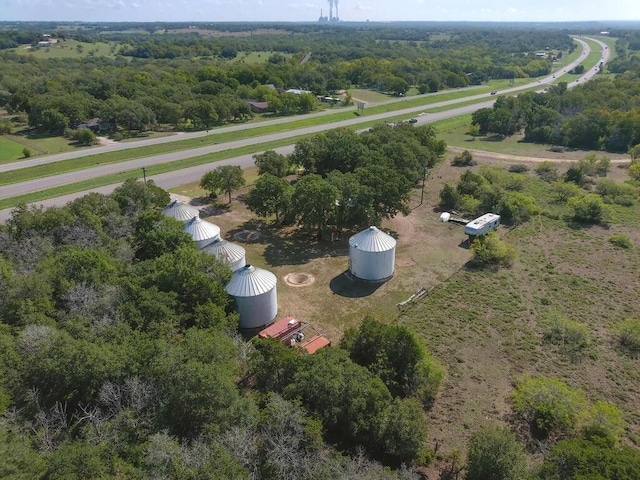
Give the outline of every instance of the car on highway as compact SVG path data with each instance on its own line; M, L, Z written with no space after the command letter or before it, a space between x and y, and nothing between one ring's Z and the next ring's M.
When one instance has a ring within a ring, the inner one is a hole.
M411 118L409 121L410 124L414 124L418 122L419 121L415 118Z
M491 91L490 94L490 95L494 95L497 94L497 90L493 90L495 91Z

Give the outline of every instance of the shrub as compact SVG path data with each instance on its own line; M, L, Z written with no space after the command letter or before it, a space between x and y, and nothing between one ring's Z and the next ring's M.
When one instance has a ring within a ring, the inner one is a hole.
M620 248L629 249L633 248L633 244L629 238L629 237L622 233L618 233L612 235L608 241L615 246Z
M515 225L520 224L526 221L533 215L539 214L540 209L535 203L535 199L518 192L508 192L503 196L497 211L503 219L505 223Z
M552 162L546 161L539 164L535 169L535 173L543 180L550 183L556 181L559 177L559 173L557 167Z
M624 206L630 206L634 204L637 196L637 189L631 185L620 183L610 179L602 179L597 183L596 190L606 203L613 203Z
M457 192L455 188L450 185L451 184L446 183L440 193L440 205L445 208L457 208L460 201L461 195Z
M580 428L584 437L589 438L597 437L609 439L616 442L623 435L625 426L621 411L615 405L602 401L596 401L591 407L584 411L579 420Z
M517 442L514 434L505 428L497 427L489 427L476 432L471 437L467 455L467 480L521 480L525 470L525 459L522 447Z
M601 197L595 194L588 194L580 197L574 197L569 199L569 204L574 210L574 219L579 222L588 223L605 223L608 221L610 214L609 208L604 203Z
M528 166L524 164L517 164L515 165L511 165L508 170L509 172L516 173L525 173L529 171L530 170L529 166Z
M568 201L571 197L579 197L583 192L580 187L573 183L566 182L561 180L558 180L552 183L551 188L553 194L556 202L560 203L564 203Z
M534 377L527 375L519 380L512 395L512 399L515 411L521 415L530 425L533 435L541 438L562 436L572 432L576 427L580 414L586 410L587 403L582 391L569 388L565 383L558 379L549 377Z
M572 361L575 361L584 355L591 343L589 328L585 325L560 316L555 316L544 334L545 341L559 346L562 351L569 356Z
M510 267L514 262L516 255L515 247L507 244L500 239L494 231L473 240L471 247L473 251L473 257L470 265L481 268L492 267L496 268L503 267Z
M464 150L461 154L455 156L451 163L454 166L472 166L478 164L473 159L472 154L468 150Z
M618 326L619 341L622 348L626 350L633 358L637 357L640 352L640 320L633 318L629 318L621 322Z
M28 158L32 156L32 152L29 148L25 147L24 147L22 151L23 155L24 158Z

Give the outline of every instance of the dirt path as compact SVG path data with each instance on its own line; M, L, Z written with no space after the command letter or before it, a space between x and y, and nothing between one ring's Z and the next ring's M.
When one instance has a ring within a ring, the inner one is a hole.
M524 162L541 163L546 161L555 163L560 162L577 162L579 158L553 157L538 157L513 155L494 152L457 147L453 147L449 146L448 150L454 153L460 153L466 150L470 152L477 160L500 160L514 162ZM610 163L621 164L630 162L630 159L622 158L612 158ZM602 153L611 156L611 154Z

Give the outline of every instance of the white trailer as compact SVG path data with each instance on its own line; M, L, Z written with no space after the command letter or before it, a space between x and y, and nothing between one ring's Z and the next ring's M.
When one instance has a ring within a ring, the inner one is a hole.
M465 225L465 233L471 237L475 237L485 235L490 231L496 229L500 225L500 221L501 217L499 215L491 213L487 213L471 221Z

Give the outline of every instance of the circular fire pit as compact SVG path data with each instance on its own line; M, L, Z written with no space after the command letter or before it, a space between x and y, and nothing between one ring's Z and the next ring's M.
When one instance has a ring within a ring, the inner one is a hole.
M298 272L294 273L287 274L284 278L284 282L288 285L294 287L301 287L310 285L315 282L315 277L309 273Z

